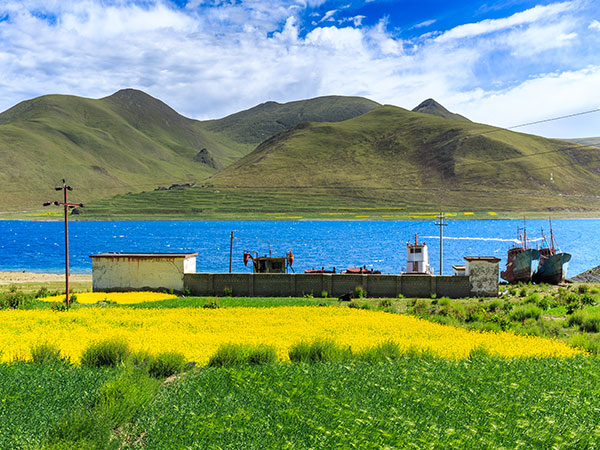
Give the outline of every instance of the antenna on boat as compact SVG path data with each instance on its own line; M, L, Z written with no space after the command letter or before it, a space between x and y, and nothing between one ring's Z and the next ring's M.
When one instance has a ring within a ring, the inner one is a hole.
M526 225L526 220L524 216L523 238L523 240L522 244L524 249L528 248L527 247L527 242Z
M551 248L552 254L555 254L555 242L554 242L552 226L551 221L551 217L549 216L550 233L551 243Z

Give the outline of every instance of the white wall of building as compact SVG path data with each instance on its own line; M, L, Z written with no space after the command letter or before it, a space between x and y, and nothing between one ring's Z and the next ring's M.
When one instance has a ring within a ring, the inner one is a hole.
M194 273L196 269L196 256L187 257L183 255L166 257L161 256L129 257L122 255L97 257L92 256L93 291L119 291L142 290L166 290L183 291L184 287L183 280L184 273Z

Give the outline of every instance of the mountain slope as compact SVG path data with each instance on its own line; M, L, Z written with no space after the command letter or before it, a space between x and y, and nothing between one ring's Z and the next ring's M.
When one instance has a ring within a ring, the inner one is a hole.
M319 99L269 106L267 114L262 106L218 120L203 122L184 117L162 102L138 90L125 89L103 99L91 99L61 95L48 95L23 102L0 114L0 191L8 195L0 196L0 209L24 209L35 208L51 194L52 187L63 177L79 191L79 201L87 202L125 192L146 190L165 184L199 181L251 151L263 138L305 120L336 120L353 116L378 105L365 99L338 97L328 101Z
M449 111L444 107L440 104L431 98L424 101L412 110L414 112L434 115L440 117L448 119L467 121L471 121L463 116Z
M34 206L48 195L52 195L51 189L61 178L65 178L80 192L79 199L96 199L155 183L165 183L171 180L199 180L214 172L208 165L193 161L193 157L209 143L198 131L192 129L193 122L179 115L157 100L137 91L130 93L120 92L113 96L98 100L58 95L50 95L23 102L0 115L0 177L4 190L12 193L1 201L3 207ZM153 109L159 114L139 115L134 111ZM143 102L152 103L151 107L138 105Z
M357 198L369 196L376 201L384 200L422 204L476 208L495 207L505 210L562 207L567 203L564 196L596 195L596 187L600 179L600 150L468 122L415 113L392 106L384 106L356 118L339 123L304 124L282 133L266 141L250 154L210 178L206 183L217 188L258 189L315 189L326 190L332 195L355 193ZM539 195L551 199L540 205Z
M202 122L201 129L211 137L232 149L237 149L240 156L247 154L263 141L283 131L305 122L339 122L362 115L380 106L378 103L359 97L325 96L306 100L289 102L282 104L272 101L261 104L247 110L233 114L221 119Z

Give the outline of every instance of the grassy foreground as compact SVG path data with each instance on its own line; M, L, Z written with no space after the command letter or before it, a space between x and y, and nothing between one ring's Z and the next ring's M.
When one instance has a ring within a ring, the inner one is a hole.
M16 361L0 364L0 449L161 449L165 448L324 449L337 448L496 449L533 448L580 449L600 448L600 410L595 406L600 392L600 359L591 355L566 358L514 358L493 356L477 347L461 359L440 358L427 351L380 354L370 358L351 354L342 346L336 356L322 358L320 362L276 361L275 356L257 361L231 359L220 367L210 364L193 367L173 354L163 359L137 351L126 360L115 356L114 367L95 367L100 354L86 351L80 365L72 365L50 351L36 353L38 362ZM504 295L496 299L355 299L349 304L366 317L410 313L435 322L491 332L511 330L520 334L549 336L595 349L600 325L600 285L584 284L559 287L526 285L503 287ZM75 304L69 313L13 289L0 294L0 309L53 309L59 321L79 325L83 309L111 315L125 329L142 328L142 316L154 308L164 321L172 310L215 309L250 306L274 310L281 306L321 306L325 310L349 307L331 298L208 298L188 297L127 306ZM124 322L117 311L132 313L132 322ZM51 311L14 311L35 315ZM178 327L190 330L182 321Z
M170 448L239 448L252 449L311 448L566 448L598 448L600 412L593 406L600 393L600 360L591 358L561 359L503 359L484 356L458 361L423 356L406 357L394 362L372 363L359 362L249 366L196 369L160 387L149 400L125 411L126 405L106 407L107 386L121 386L120 398L128 398L135 386L117 381L123 379L119 371L19 363L1 366L0 447L14 449L37 448L84 448L78 438L85 437L85 448L163 449L168 441ZM104 415L109 409L113 417L127 417L109 434L93 433L96 425L72 418L82 406ZM69 420L82 426L69 428L73 441L65 440L65 428Z

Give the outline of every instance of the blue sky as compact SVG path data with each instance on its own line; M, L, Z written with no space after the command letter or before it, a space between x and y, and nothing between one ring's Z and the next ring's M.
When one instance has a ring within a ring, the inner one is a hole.
M548 1L510 0L496 2L424 0L420 1L232 0L0 0L0 111L23 100L45 94L56 93L99 98L126 87L144 90L188 117L201 119L216 118L271 100L283 102L325 95L356 95L410 109L430 97L473 120L505 127L600 108L600 6L598 0ZM600 112L518 130L553 137L600 136Z

